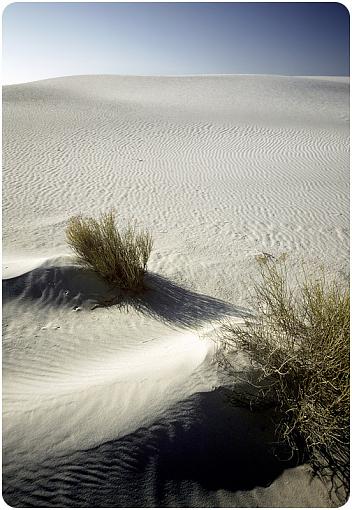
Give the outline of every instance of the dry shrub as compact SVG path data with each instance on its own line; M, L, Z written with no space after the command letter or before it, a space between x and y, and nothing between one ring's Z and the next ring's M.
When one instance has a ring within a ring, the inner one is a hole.
M83 265L94 270L105 280L110 284L117 287L134 291L139 291L144 288L143 281L152 247L152 239L149 233L142 231L137 231L136 226L129 224L124 230L119 230L116 224L116 213L112 210L103 214L97 219L90 217L76 216L69 219L66 231L67 242L78 257L79 262Z
M323 274L317 279L311 279L305 276L302 283L296 285L294 290L288 285L286 268L283 263L262 260L260 266L260 278L254 285L254 294L256 306L256 315L245 319L245 326L225 325L223 339L226 353L223 359L226 368L235 375L236 367L230 360L234 353L243 353L251 360L255 379L246 379L248 387L254 390L239 396L240 400L246 399L247 403L273 406L277 410L278 424L277 432L279 440L291 446L293 452L303 452L310 460L312 465L320 470L326 463L345 478L348 465L349 427L349 313L350 305L349 288L341 286L335 281L329 283Z

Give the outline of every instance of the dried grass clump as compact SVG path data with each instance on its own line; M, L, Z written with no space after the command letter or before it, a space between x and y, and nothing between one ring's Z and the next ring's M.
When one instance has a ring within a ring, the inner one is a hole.
M254 391L248 391L247 402L253 405L258 404L273 405L278 412L279 424L277 429L278 439L290 445L293 452L303 453L308 456L313 466L320 468L326 464L346 478L348 465L349 423L349 321L350 299L348 286L344 287L335 282L328 283L324 276L314 280L304 277L304 281L293 290L288 286L285 264L263 260L260 265L260 277L254 288L257 316L245 319L245 326L224 325L224 342L228 353L244 352L252 362L256 380L247 381ZM224 363L227 369L235 373L235 368L226 354Z
M152 239L150 234L144 231L138 232L135 225L129 225L123 230L119 230L116 224L115 213L113 210L101 215L98 220L91 217L76 216L69 219L66 231L67 242L78 257L79 262L83 265L94 270L105 280L110 284L117 287L134 291L141 291L144 287L143 282L152 246Z

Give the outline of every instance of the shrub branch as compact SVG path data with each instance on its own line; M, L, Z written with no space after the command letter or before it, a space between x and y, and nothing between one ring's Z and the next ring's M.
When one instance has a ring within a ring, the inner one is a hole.
M349 289L341 287L337 282L328 283L323 275L319 279L311 280L305 275L303 283L293 291L288 285L286 268L283 263L264 261L260 266L260 277L253 288L257 313L255 317L245 317L243 326L228 324L223 327L224 348L221 362L229 372L238 378L233 359L235 353L244 353L254 368L256 392L249 391L240 397L241 401L246 400L251 405L271 405L278 411L279 421L277 429L278 440L289 444L293 451L303 451L309 458L314 467L321 469L326 463L346 481L348 476L349 414L349 316L350 302ZM235 388L235 402L238 395ZM253 384L249 377L247 383Z

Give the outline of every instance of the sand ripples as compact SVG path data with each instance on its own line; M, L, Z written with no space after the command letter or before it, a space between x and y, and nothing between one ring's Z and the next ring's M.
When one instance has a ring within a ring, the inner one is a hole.
M69 258L57 258L53 262L48 261L26 273L3 281L4 315L3 360L3 405L4 457L8 463L16 456L18 462L25 462L26 458L44 458L48 449L53 454L91 447L113 438L124 436L139 426L148 423L176 402L198 391L205 391L217 384L217 375L212 363L214 344L209 337L209 326L225 316L238 316L243 312L222 301L192 292L158 275L148 274L148 291L139 298L121 298L119 305L111 308L97 308L90 306L108 295L109 289L95 274L68 263Z
M28 506L233 506L233 490L239 495L238 506L272 506L254 487L271 482L282 470L263 448L265 433L247 415L225 416L228 408L210 390L220 382L212 361L213 346L209 332L223 317L240 317L248 301L246 279L256 264L256 256L264 251L275 257L286 251L295 270L303 258L345 277L348 271L349 189L348 79L230 76L163 78L101 76L64 78L4 88L3 187L3 238L5 278L3 285L4 311L3 366L4 410L4 495L9 504ZM91 309L109 290L93 276L73 265L70 258L45 259L68 251L63 237L67 218L74 213L95 214L115 206L122 224L132 217L152 231L155 241L149 268L150 291L140 300L120 302L118 307ZM251 447L259 469L253 475L253 463L242 445ZM241 490L252 491L249 499L241 499ZM232 460L240 458L234 477ZM240 440L233 439L233 430L237 427Z
M147 97L158 87L158 82L151 82L145 100L117 103L106 95L95 101L86 82L82 81L82 95L77 95L72 79L72 91L63 102L59 80L53 89L50 81L43 89L43 101L29 103L18 101L14 89L4 89L10 100L5 101L4 182L5 245L18 246L19 238L22 249L33 247L33 240L42 251L46 235L52 237L54 247L63 245L63 222L71 213L82 212L94 213L112 206L117 206L123 221L130 217L142 218L145 225L154 229L171 249L169 254L176 249L170 232L178 231L183 246L187 244L187 229L192 228L196 234L195 239L203 239L203 224L210 232L219 233L218 227L230 219L236 230L243 233L242 239L252 240L252 247L240 242L245 252L269 251L273 245L295 253L298 247L315 255L320 254L328 236L336 242L335 258L348 244L343 232L347 227L348 189L340 184L346 181L349 155L349 141L345 122L332 113L333 104L324 99L322 110L312 113L311 122L293 125L293 110L288 109L280 121L258 115L258 123L245 124L242 110L230 102L227 106L228 113L233 112L231 122L224 115L221 122L212 109L207 118L197 116L192 101L188 110L181 107L179 119L163 106L159 114L154 102L148 103ZM311 82L303 80L297 84L297 93L303 102L302 91L310 87L324 95L329 82ZM270 84L283 98L287 93L285 81L279 80ZM263 220L270 234L270 244L256 226ZM312 224L321 225L313 241L310 235ZM324 120L325 109L330 107L331 127ZM239 81L226 79L225 88L232 83L235 91ZM51 96L61 98L53 110L50 101ZM344 83L335 82L332 90L343 90ZM89 100L89 110L84 110L80 105ZM282 218L287 219L288 228L282 229ZM45 221L48 215L56 219L55 223ZM208 259L215 255L214 250L207 251ZM196 240L198 251L203 249L201 242ZM188 280L195 280L197 275L188 274ZM211 85L204 79L204 91ZM122 78L121 99L125 95ZM213 246L218 246L218 239L213 237ZM249 89L254 86L253 80L248 80ZM106 81L101 77L102 91ZM12 212L16 202L16 217ZM201 93L198 101L205 99Z

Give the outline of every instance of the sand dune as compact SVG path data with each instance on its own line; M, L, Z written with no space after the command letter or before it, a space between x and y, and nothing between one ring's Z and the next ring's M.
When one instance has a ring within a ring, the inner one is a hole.
M285 252L295 277L304 259L313 272L323 263L327 271L343 279L348 277L349 145L349 79L253 76L147 77L84 76L60 78L4 87L3 200L3 383L4 495L7 502L18 506L307 506L331 506L327 488L317 479L311 481L308 468L278 462L268 446L273 437L267 418L229 407L223 391L214 389L226 383L214 360L216 328L226 316L239 321L250 305L248 279L256 268L256 256L264 252L276 257ZM93 215L115 206L122 224L132 217L151 231L155 239L148 275L149 290L142 299L124 300L109 308L103 306L110 290L93 274L77 266L65 243L64 232L67 217L80 212Z
M57 259L52 267L49 263L23 275L3 280L3 301L9 313L5 315L5 348L4 364L4 433L8 438L3 451L30 455L46 455L46 449L63 451L87 448L106 440L122 436L153 419L172 404L196 392L208 390L218 382L211 361L215 346L209 336L220 318L228 315L239 316L240 311L221 301L192 293L156 275L148 275L149 289L142 298L121 302L111 317L111 309L98 306L108 294L107 286L90 271L85 271L75 265L67 265L67 259ZM6 321L13 316L25 318L17 332L17 339L13 335L12 324ZM51 431L50 424L62 423ZM31 428L27 424L26 416L30 416Z

